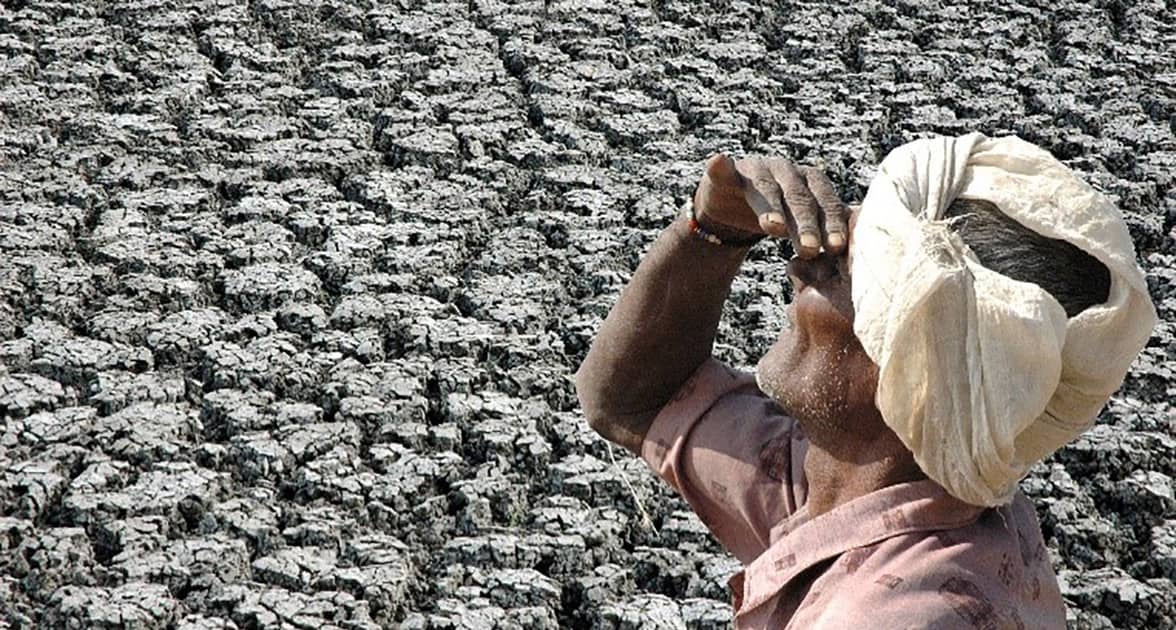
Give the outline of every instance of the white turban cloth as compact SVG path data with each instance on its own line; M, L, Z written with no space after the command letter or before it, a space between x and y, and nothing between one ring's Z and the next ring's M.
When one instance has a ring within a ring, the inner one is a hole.
M1156 315L1124 221L1115 205L1047 152L1016 137L990 138L975 132L958 138L937 137L915 141L893 150L881 164L862 205L852 238L852 290L856 335L879 370L876 403L886 423L911 451L922 470L952 495L975 506L1007 504L1031 466L1087 429L1123 378L1155 327ZM941 215L956 198L985 199L1026 228L1050 238L1065 240L1094 257L1110 270L1109 299L1070 318L1055 298L1035 284L1016 281L983 266Z

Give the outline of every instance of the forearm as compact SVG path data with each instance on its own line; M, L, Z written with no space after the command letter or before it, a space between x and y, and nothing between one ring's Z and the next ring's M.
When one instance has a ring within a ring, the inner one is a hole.
M577 391L583 411L592 427L610 440L638 453L644 436L655 415L710 354L725 299L748 249L715 245L693 237L681 217L660 235L607 317L576 376Z

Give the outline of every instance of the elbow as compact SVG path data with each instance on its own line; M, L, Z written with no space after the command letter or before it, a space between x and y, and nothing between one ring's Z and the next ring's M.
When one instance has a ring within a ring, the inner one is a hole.
M608 414L582 407L586 424L593 431L601 437L613 443L619 443L620 437L616 429L616 424Z
M578 401L587 425L595 432L609 441L616 442L615 424L611 419L602 385L591 370L582 365L576 374L574 383Z
M600 437L611 443L625 448L637 454L640 454L640 440L634 441L631 434L627 432L625 426L614 416L604 413L585 410L584 414L587 426Z
M588 425L599 433L599 427L603 425L603 415L599 409L598 402L601 398L598 386L594 379L587 375L587 371L582 365L575 375L574 385L578 402Z
M606 416L598 414L592 414L585 412L585 420L588 427L601 437L611 442L617 443L617 439L612 429L613 425L608 420Z
M605 386L585 374L582 367L576 376L575 385L578 399L587 425L598 435L608 441L624 448L636 455L640 455L645 432L649 423L648 414L626 414L615 410L610 404L610 397Z

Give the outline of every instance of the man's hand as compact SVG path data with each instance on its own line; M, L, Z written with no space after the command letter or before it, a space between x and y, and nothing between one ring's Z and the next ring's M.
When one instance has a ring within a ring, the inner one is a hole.
M736 160L724 154L717 154L708 159L694 199L696 218L703 227L719 233L726 231L748 234L765 234L776 237L790 237L795 251L802 258L814 258L823 247L829 253L839 255L845 251L848 233L847 224L848 212L824 172L814 167L797 166L781 158L754 157Z
M606 319L576 376L576 386L582 409L591 426L608 439L639 455L647 432L658 412L710 355L723 306L732 281L751 247L719 247L692 235L686 221L677 220L656 240ZM799 256L814 257L823 248L838 255L846 250L848 213L827 177L817 169L796 166L782 159L753 158L736 161L725 155L715 155L708 162L695 197L695 217L704 228L722 238L758 235L790 236Z

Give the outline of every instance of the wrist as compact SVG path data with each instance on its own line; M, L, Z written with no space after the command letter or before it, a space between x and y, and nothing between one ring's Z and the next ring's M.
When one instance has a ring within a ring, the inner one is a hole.
M697 238L719 246L742 248L750 248L764 238L766 234L751 232L700 217L695 209L692 197L683 205L683 218L690 232Z

